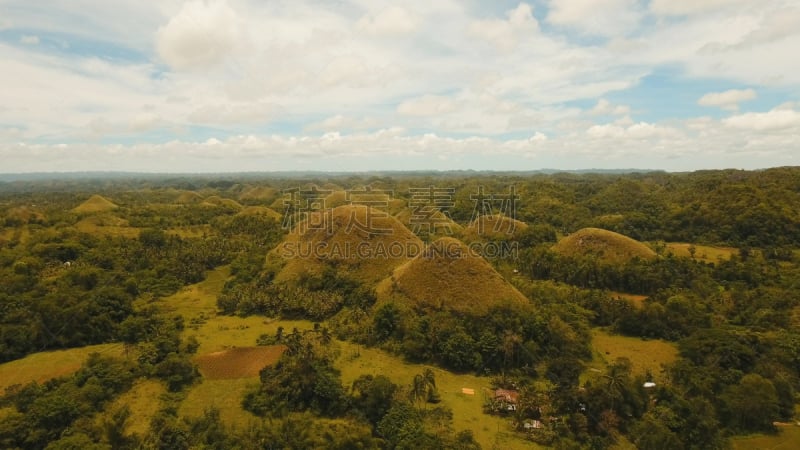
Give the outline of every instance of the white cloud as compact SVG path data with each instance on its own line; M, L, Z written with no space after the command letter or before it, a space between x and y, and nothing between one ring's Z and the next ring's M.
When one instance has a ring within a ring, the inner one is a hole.
M626 115L630 113L630 108L626 105L614 105L610 103L607 99L601 98L593 108L589 112L590 114L595 115Z
M597 139L626 139L643 140L653 138L663 138L679 136L681 133L676 129L669 127L660 126L655 124L643 122L639 122L628 126L623 126L615 124L597 125L592 126L585 132L589 137Z
M732 7L746 2L749 0L652 0L650 3L650 10L654 13L660 15L690 15L714 10L723 7Z
M25 35L20 38L20 43L28 45L37 45L41 42L40 41L39 37L35 35Z
M322 121L311 124L306 127L306 131L330 131L353 130L360 131L377 127L378 121L373 118L356 118L338 114L324 119Z
M435 95L426 95L421 97L404 101L398 105L397 112L403 115L414 116L427 116L447 114L454 111L456 107L455 102L448 97Z
M185 3L180 11L158 30L156 46L159 54L166 63L177 69L191 69L206 68L221 63L233 50L241 38L240 29L242 23L233 9L223 0L206 1L194 0Z
M470 34L491 43L501 50L510 50L514 48L521 39L530 38L532 33L539 31L538 23L533 14L533 10L531 6L525 3L520 3L516 8L506 12L507 19L503 20L497 19L493 19L477 20L472 22L469 27Z
M381 35L400 35L412 32L418 27L419 21L414 15L404 8L396 6L392 6L383 10L376 14L372 15L365 15L357 22L356 27L360 30L370 34Z
M775 131L800 128L800 113L792 109L774 109L770 111L762 113L746 113L727 118L722 122L727 126L744 130L765 131Z
M555 25L571 28L590 35L613 36L626 35L636 28L642 16L638 0L548 0L549 10L547 18L548 22Z
M714 92L705 94L699 99L697 103L702 106L715 106L726 110L737 111L739 108L739 103L757 98L757 95L753 89L747 89L741 90L733 89L722 92Z

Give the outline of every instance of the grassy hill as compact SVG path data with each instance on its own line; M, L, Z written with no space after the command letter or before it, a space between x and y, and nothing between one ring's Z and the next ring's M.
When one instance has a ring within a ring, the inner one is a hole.
M424 252L394 271L390 280L381 284L379 295L385 297L394 293L410 302L414 307L429 310L450 310L477 316L485 315L491 305L504 300L526 303L528 300L499 274L490 264L481 257L472 253L466 245L457 239L446 237L435 241Z
M272 218L278 221L282 221L282 215L274 210L263 206L249 206L241 210L237 215L244 216L265 216L269 218Z
M575 256L596 255L603 261L610 264L620 264L637 257L643 259L656 259L656 253L644 244L628 237L614 232L597 228L584 228L561 239L552 249L563 256Z
M418 252L423 243L396 219L384 212L360 205L344 205L333 209L328 219L329 226L311 228L307 223L300 223L273 252L271 256L283 259L286 264L276 277L277 282L292 282L304 273L320 273L327 267L335 267L337 272L363 282L375 283L390 275L393 269L412 258L416 253L409 253L406 249ZM321 224L326 223L318 217L310 219Z
M481 216L471 222L464 230L464 239L469 242L483 240L500 240L512 238L522 231L528 228L527 224L521 221L500 214L488 215Z
M5 214L5 218L16 223L22 224L39 223L46 221L46 217L45 214L35 209L25 206L10 208Z
M252 201L269 202L275 199L275 198L279 193L275 188L262 186L251 187L244 190L239 196L239 200L245 202Z
M107 212L112 211L118 208L118 206L109 200L99 195L92 195L91 197L77 207L73 209L73 212L80 214L92 214L102 212Z
M415 226L419 228L419 231L423 233L430 232L431 235L445 236L454 235L459 236L463 231L463 227L450 218L439 210L434 211L429 218L420 213L415 217L414 211L410 208L405 208L394 216L408 228L414 230Z
M177 197L175 201L180 204L194 204L203 202L203 198L199 193L192 191L182 191Z

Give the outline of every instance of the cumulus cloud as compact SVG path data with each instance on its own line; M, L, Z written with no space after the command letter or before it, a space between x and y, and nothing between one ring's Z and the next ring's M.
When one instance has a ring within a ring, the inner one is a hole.
M776 131L800 128L800 113L792 109L774 109L768 112L758 113L752 112L734 116L725 119L723 123L729 127L746 130L763 131Z
M552 24L574 29L590 35L611 36L625 35L635 29L642 16L639 5L638 0L548 0L549 10L547 21Z
M630 113L630 108L626 105L615 105L611 104L607 99L601 98L593 108L589 112L590 114L595 115L626 115Z
M757 95L753 89L747 89L741 90L733 89L722 92L713 92L705 94L699 99L697 103L702 106L710 106L719 107L726 110L737 111L739 108L739 103L757 98Z
M159 56L168 64L177 69L198 69L210 67L220 63L231 53L241 38L240 33L241 22L236 13L224 0L205 1L195 0L185 3L180 11L157 31L156 46Z
M749 0L652 0L650 3L650 10L654 13L660 15L674 16L685 15L690 15L710 11L722 7L733 7L739 4L747 2Z
M455 111L456 106L455 102L448 97L435 95L426 95L424 96L404 101L397 107L397 112L403 115L414 116L429 116L445 114Z
M476 20L471 23L469 27L470 34L493 44L500 49L505 50L510 50L514 48L520 40L530 36L530 34L539 30L538 22L533 15L533 10L531 6L525 3L520 3L517 7L506 12L506 20L494 19Z
M381 35L400 35L412 32L416 29L420 20L406 9L398 6L392 6L381 11L376 14L368 14L363 16L356 24L357 29L370 34Z

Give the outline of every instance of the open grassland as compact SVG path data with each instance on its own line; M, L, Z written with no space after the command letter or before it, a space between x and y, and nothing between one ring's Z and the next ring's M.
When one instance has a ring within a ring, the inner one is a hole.
M778 426L778 433L773 435L760 434L742 437L735 437L731 439L732 448L735 450L763 450L774 449L787 450L800 448L800 426L793 425Z
M691 257L690 247L695 247L695 259L709 263L716 263L722 260L730 259L734 255L738 253L738 249L731 247L721 247L709 246L685 243L666 243L666 252L679 257Z
M415 375L421 373L427 368L432 368L435 374L437 386L442 399L442 404L452 409L454 430L468 429L472 431L476 439L484 449L523 449L540 448L533 443L525 440L519 435L511 431L509 419L484 414L481 409L484 402L484 390L491 388L489 378L457 374L427 365L407 363L401 359L379 349L367 348L347 342L342 342L340 355L336 363L337 368L341 370L342 380L345 387L349 388L354 380L363 375L384 375L397 385L404 386L410 385ZM462 394L462 388L474 388L475 395Z
M124 354L123 344L103 344L70 349L35 353L18 360L11 361L0 365L0 393L4 392L7 387L17 384L26 384L33 381L42 382L57 377L71 374L77 370L91 353L97 353L115 356Z
M110 405L106 407L104 412L98 414L95 420L100 425L115 412L126 406L130 410L130 415L126 423L126 433L131 434L145 435L149 428L151 420L162 406L160 400L161 395L166 393L166 388L163 383L157 380L147 379L140 379L132 386L130 390L124 393L114 400Z
M618 358L625 357L631 361L634 374L644 374L649 370L657 382L661 377L662 365L675 361L678 355L678 350L674 344L658 339L645 340L635 337L612 335L600 329L593 329L592 334L592 343L597 355L605 365L612 363Z
M621 234L597 228L584 228L561 239L557 244L553 246L553 250L562 255L576 257L580 256L595 255L603 262L610 264L622 264L634 258L647 259L652 259L656 258L656 253L644 244Z
M222 421L228 425L241 429L247 426L251 421L260 421L260 418L243 409L241 404L246 392L256 388L260 382L258 376L246 378L209 380L211 379L204 379L190 388L180 405L178 411L179 416L196 417L202 416L205 411L215 407L219 410Z

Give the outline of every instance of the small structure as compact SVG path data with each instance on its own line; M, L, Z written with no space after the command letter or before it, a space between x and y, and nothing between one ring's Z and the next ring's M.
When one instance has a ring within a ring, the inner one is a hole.
M515 390L500 389L496 389L494 393L494 401L499 405L502 410L511 411L516 411L519 398L519 392Z
M649 381L647 383L646 381L643 385L644 388L652 388L656 386L656 383Z
M523 427L527 430L541 429L543 426L542 422L538 420L527 420L523 423Z

